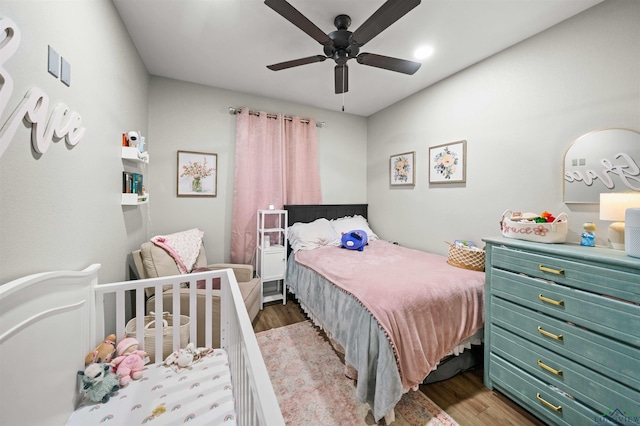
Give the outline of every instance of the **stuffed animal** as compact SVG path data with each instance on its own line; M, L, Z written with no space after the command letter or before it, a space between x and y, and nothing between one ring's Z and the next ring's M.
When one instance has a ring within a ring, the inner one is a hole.
M181 368L186 368L190 367L193 362L194 358L194 353L195 347L193 343L189 343L184 349L180 349L176 351L171 354L166 358L164 363L166 366L170 366L175 365Z
M117 346L117 356L112 362L116 369L115 372L120 378L120 386L125 387L132 379L137 380L142 377L142 371L147 359L147 352L138 349L139 343L135 338L124 338Z
M78 371L78 375L82 376L83 390L91 401L104 403L108 402L112 393L120 389L118 377L111 372L111 365L104 363L91 363L86 367L84 371Z
M85 367L92 363L110 363L114 354L116 350L116 334L112 334L107 336L105 340L100 344L91 352L86 355L85 360Z
M182 368L189 368L194 363L213 352L213 349L207 348L196 348L194 343L189 343L186 347L174 352L167 357L164 362L166 366L174 368L174 370L178 370Z
M362 230L353 230L343 234L341 239L342 247L352 250L364 251L364 246L368 244L368 236L366 232Z

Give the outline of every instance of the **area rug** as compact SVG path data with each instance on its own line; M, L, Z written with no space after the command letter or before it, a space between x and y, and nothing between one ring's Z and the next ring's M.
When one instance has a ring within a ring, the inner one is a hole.
M357 400L354 381L345 376L345 369L340 357L331 345L309 321L298 323L262 332L256 334L259 345L286 424L291 425L376 425L375 421L368 405ZM420 391L408 391L396 406L394 426L419 425L448 426L457 424L450 416Z

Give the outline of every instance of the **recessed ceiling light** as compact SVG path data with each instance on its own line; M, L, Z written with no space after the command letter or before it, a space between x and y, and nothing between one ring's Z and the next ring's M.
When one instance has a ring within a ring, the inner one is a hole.
M434 50L432 46L425 45L420 47L415 50L414 55L415 59L422 60L427 58L431 56L434 52Z

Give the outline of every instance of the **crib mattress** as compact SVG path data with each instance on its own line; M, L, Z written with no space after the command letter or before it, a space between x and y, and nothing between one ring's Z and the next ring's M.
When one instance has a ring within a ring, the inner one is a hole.
M115 425L175 425L188 422L192 424L236 424L236 415L227 353L221 349L216 349L189 368L183 369L174 369L161 364L153 364L145 367L142 378L131 382L126 386L113 394L108 402L96 404L88 401L79 407L70 417L68 425L96 425L100 424Z

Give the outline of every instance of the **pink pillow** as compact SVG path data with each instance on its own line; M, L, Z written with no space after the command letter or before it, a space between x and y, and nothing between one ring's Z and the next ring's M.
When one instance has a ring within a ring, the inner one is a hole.
M221 283L220 278L214 278L213 281L213 289L216 290L220 290L221 286ZM203 272L211 271L215 269L213 269L206 267L193 268L192 273ZM205 286L206 280L198 280L197 283L197 289L205 289Z

